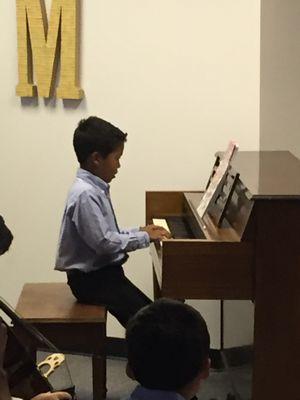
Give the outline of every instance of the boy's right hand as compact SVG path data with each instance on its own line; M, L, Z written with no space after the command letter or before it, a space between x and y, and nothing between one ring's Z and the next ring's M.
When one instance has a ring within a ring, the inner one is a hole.
M144 227L141 227L140 230L143 231L147 232L150 238L150 241L160 240L169 239L171 238L171 234L165 229L163 227L151 224Z

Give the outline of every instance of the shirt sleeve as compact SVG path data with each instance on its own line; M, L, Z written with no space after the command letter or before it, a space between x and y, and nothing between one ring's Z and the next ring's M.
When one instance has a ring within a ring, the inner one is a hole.
M120 233L135 233L140 231L140 228L138 227L132 227L128 228L122 228L120 231Z
M97 196L92 193L86 192L80 193L80 195L75 205L72 217L72 222L75 224L77 232L87 245L93 249L98 254L115 254L121 252L128 252L147 247L149 246L149 236L146 232L140 231L136 228L119 232L112 230L109 226L105 218L105 214L107 214L107 210L105 210Z

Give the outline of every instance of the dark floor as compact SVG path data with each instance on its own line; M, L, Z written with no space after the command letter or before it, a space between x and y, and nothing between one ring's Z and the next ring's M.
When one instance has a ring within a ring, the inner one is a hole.
M205 382L198 396L199 400L226 400L228 392L233 393L230 380L234 380L234 385L240 397L236 396L236 400L249 400L251 396L251 370L249 366L245 366L235 367L230 369L230 378L228 372L222 371L216 371L212 370L209 378ZM129 395L136 385L136 383L128 378L125 373L126 362L124 359L112 358L107 359L107 400L114 400L125 399ZM77 396L78 400L92 400L92 374L91 361L90 357L84 356L67 355L67 359L74 384L75 382Z

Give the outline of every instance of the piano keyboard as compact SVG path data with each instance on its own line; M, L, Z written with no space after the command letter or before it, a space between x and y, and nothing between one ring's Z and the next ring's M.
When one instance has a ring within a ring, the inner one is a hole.
M161 226L167 230L171 233L172 238L177 239L187 239L194 238L194 236L190 228L183 218L179 216L171 216L164 219L153 219L153 224ZM204 234L202 238L205 238Z

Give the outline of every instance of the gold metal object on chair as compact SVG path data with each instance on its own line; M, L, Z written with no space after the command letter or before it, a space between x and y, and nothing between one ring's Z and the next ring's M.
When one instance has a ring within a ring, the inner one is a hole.
M60 353L54 353L50 355L46 358L46 359L42 361L37 365L39 370L45 378L48 378L50 374L54 372L54 370L60 366L65 360L65 358L64 354ZM41 368L46 365L50 366L49 367L49 368L44 374L41 369Z

